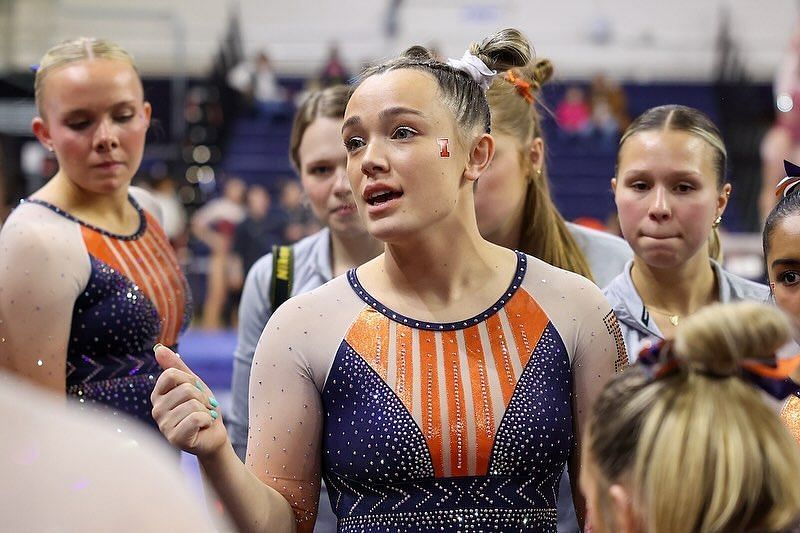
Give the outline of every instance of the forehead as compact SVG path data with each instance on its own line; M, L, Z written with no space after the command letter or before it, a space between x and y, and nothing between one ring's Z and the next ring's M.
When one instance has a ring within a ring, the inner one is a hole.
M777 223L770 237L771 243L769 250L770 259L780 257L796 257L800 258L800 213L783 218Z
M339 118L323 117L318 117L311 122L303 133L299 149L301 164L308 158L346 156L341 137L341 129L343 120Z
M396 107L404 107L419 111L432 118L440 118L448 111L439 97L438 84L434 77L426 72L409 68L402 68L367 77L357 88L349 101L345 114L345 119L355 116L364 119L370 116L376 115L385 109Z
M102 105L112 104L125 100L143 100L143 91L139 76L130 64L121 60L93 59L72 62L58 68L47 74L44 80L42 103L47 109L53 106L70 108L92 108Z
M691 171L703 173L713 172L714 156L714 148L704 140L688 132L671 130L648 130L633 134L626 140L620 149L619 160L620 167L631 165L645 168L636 168L640 170L654 170Z

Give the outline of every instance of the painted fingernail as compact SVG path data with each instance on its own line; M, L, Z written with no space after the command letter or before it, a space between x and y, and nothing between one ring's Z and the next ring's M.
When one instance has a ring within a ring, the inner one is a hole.
M200 381L199 380L195 380L195 387L202 392L204 389Z
M215 408L219 406L219 402L213 397L211 397L210 399L209 397L209 402L211 405L211 406Z
M219 416L217 411L215 410L210 410L209 412L212 419L216 420L218 417Z
M157 348L162 347L160 346L164 346L160 343L156 343L153 347L153 351L155 352Z

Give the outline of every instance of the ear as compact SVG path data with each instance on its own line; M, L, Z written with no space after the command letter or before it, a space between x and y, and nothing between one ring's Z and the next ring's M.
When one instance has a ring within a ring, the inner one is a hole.
M41 144L50 151L53 149L51 136L48 128L43 118L37 115L32 121L31 127L34 134Z
M531 143L529 155L532 166L534 171L541 170L544 164L544 143L542 137L535 137Z
M612 178L610 181L613 194L614 193L616 193L617 184L617 180L616 178Z
M732 189L732 185L730 183L726 183L722 188L717 199L717 204L716 217L721 216L724 212L727 206Z
M614 522L620 533L633 533L637 531L637 523L630 496L627 490L622 485L614 484L609 487L609 493L613 510L614 518Z
M465 178L470 181L476 181L489 165L493 159L495 148L494 140L491 135L484 133L475 141L469 155L469 159L464 174Z
M144 117L146 121L148 127L149 127L151 119L152 111L152 107L149 101L144 101L143 107L144 113Z

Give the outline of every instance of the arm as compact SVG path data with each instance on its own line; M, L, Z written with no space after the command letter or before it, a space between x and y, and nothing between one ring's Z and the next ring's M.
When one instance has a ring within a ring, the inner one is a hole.
M590 412L598 395L616 372L624 370L627 360L624 343L616 318L606 300L598 290L591 290L587 288L584 292L583 318L579 320L580 328L577 334L577 341L572 362L573 384L573 418L575 426L576 444L570 459L570 480L572 485L573 499L579 524L584 528L585 510L585 501L578 487L580 476L582 442Z
M156 355L165 372L160 376L153 394L153 414L161 430L172 444L197 456L208 478L241 531L294 531L295 527L302 531L312 531L315 518L320 486L321 400L303 355L303 338L288 333L302 318L298 313L282 308L269 323L256 349L250 384L250 419L253 430L249 439L246 468L237 458L207 387L167 348L159 347Z
M88 282L90 267L87 253L76 225L37 205L22 205L10 218L0 235L0 365L62 396L66 388L66 360L72 314L76 299Z
M232 407L226 423L229 429L232 444L239 458L244 461L247 443L249 408L249 388L251 368L257 343L272 313L268 298L272 272L272 255L269 254L254 264L246 278L240 303L237 342L233 360L232 388Z

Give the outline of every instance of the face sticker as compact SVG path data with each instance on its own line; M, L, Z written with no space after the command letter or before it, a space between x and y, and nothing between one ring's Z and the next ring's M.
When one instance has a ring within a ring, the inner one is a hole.
M448 149L449 139L445 138L436 139L440 149L440 157L445 158L450 158L450 153Z

